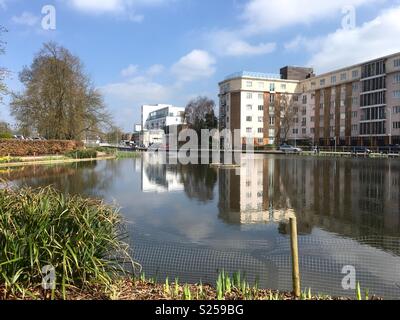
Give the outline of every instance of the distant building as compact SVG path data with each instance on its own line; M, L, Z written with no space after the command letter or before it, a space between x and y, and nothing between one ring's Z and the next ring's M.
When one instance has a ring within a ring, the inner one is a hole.
M360 145L375 146L400 143L400 53L390 55L316 76L311 68L287 67L281 69L279 74L267 74L251 72L243 72L232 74L220 83L220 129L240 129L243 145L247 138L253 138L255 145L279 144L285 140L290 142L303 141L323 146L342 145ZM288 133L281 128L285 115L281 102L283 97L289 99L291 111L295 114ZM281 137L284 131L285 137Z
M161 143L165 135L168 131L168 128L172 126L178 126L184 124L184 116L185 108L180 107L176 107L172 105L162 104L155 105L142 105L142 120L141 124L142 128L142 143L147 146L156 143Z

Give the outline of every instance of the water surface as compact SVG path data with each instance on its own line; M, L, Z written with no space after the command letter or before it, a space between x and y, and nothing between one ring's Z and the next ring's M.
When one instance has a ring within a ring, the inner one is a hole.
M161 165L156 154L144 154L142 158L62 165L28 167L0 171L0 178L7 179L18 185L41 186L52 185L64 192L102 198L108 202L118 204L127 222L135 260L142 265L146 275L156 277L161 281L168 275L170 279L177 277L182 281L193 282L214 283L218 270L245 273L249 281L258 281L262 287L284 290L291 290L291 275L288 219L296 214L298 221L302 288L310 287L316 292L329 294L354 296L354 292L342 289L343 268L348 265L356 267L357 281L372 293L388 298L400 298L400 160L333 159L287 156L257 156L254 160L243 156L238 169L216 169L206 166Z

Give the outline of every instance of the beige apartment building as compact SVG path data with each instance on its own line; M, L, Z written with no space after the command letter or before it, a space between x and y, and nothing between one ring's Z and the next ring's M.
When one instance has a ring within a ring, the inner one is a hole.
M281 69L280 75L249 72L241 72L230 75L220 83L220 129L241 129L242 144L246 144L246 139L254 139L255 146L278 145L283 142L302 143L325 146L336 145L350 146L357 145L376 146L400 143L400 53L391 55L319 75L313 74L313 69L289 66Z

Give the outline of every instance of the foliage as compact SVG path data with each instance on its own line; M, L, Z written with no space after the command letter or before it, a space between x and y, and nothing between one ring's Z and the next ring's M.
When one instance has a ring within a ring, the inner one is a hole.
M107 285L124 273L123 262L133 263L129 256L127 246L121 239L122 233L121 218L117 210L98 201L77 197L65 196L51 188L40 189L36 190L26 188L21 190L5 189L0 190L0 283L5 284L6 293L10 294L21 293L25 294L29 291L41 285L43 266L54 266L56 278L56 289L61 291L66 299L66 290L71 286L78 286L84 288L90 284Z
M218 127L218 120L215 114L215 102L207 97L198 97L187 104L185 111L185 120L187 124L190 128L194 130L200 135L202 129L213 129Z
M8 155L20 157L29 156L51 155L62 154L82 147L84 143L77 141L34 141L6 139L7 140L0 140L0 156L6 156Z
M102 126L110 123L110 115L106 112L102 97L99 91L94 88L88 76L84 73L82 64L79 58L73 55L65 48L53 42L45 43L43 47L35 57L30 67L25 67L18 77L26 89L21 93L13 93L11 105L11 112L18 122L21 132L30 132L34 131L41 136L50 139L81 140L86 134L99 131Z
M80 149L82 150L77 150L68 152L64 155L70 158L77 159L93 159L97 158L97 151L93 149Z
M275 103L277 104L278 116L280 119L280 124L276 133L276 137L277 145L280 145L281 142L287 141L288 136L290 131L293 127L297 114L293 99L292 97L286 94L282 94Z
M7 88L4 82L5 79L8 74L8 70L3 67L0 64L0 104L2 103L3 97L7 92ZM4 54L5 52L5 42L0 39L0 55ZM0 36L7 31L4 27L0 25Z

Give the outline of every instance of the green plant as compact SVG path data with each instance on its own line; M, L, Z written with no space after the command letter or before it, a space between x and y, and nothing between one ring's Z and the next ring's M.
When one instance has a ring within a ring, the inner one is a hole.
M356 291L356 298L359 302L360 301L362 300L361 289L359 281L357 284Z
M139 158L141 156L140 153L131 151L117 151L115 154L118 160L119 159L124 159L135 158Z
M183 300L192 300L192 296L190 288L188 284L185 284L183 291Z
M97 151L93 149L83 149L81 150L77 150L66 153L65 156L75 159L93 159L97 158Z
M0 282L5 285L6 292L13 294L25 294L29 291L37 289L42 281L42 271L45 266L51 266L55 269L56 281L56 288L65 300L67 289L72 286L84 288L94 284L108 286L125 273L124 263L134 264L129 255L129 248L122 240L123 233L121 217L117 210L96 200L86 199L76 196L66 196L49 187L41 189L24 188L19 190L7 189L0 190Z

